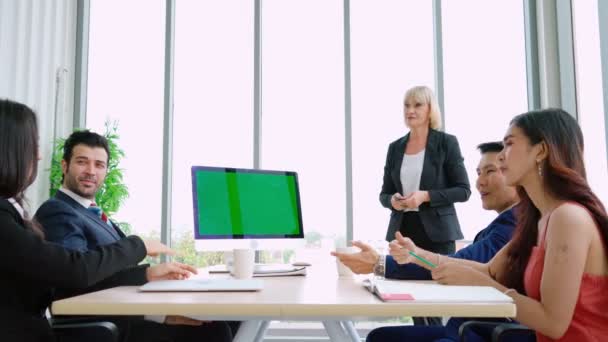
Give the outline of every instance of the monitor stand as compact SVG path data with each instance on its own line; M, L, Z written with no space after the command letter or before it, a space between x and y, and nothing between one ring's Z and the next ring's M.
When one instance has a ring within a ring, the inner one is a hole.
M195 249L198 251L224 251L224 259L227 264L231 265L233 257L233 249L242 248L249 248L255 250L255 264L254 274L281 272L291 271L302 268L302 266L296 267L290 264L276 263L263 264L260 262L261 250L274 250L297 249L302 248L305 244L304 239L299 239L291 238L289 239L229 239L207 240L195 240ZM210 266L208 269L210 273L229 273L229 269L225 264Z
M259 244L258 240L250 240L250 247L255 250L255 259L254 274L262 274L277 273L292 272L301 268L304 266L295 266L291 264L281 263L261 263L261 248L264 243ZM233 260L233 252L229 250L224 250L224 258L225 264L216 265L208 267L209 273L229 273ZM275 248L280 245L275 244L271 246ZM268 245L263 246L268 248Z

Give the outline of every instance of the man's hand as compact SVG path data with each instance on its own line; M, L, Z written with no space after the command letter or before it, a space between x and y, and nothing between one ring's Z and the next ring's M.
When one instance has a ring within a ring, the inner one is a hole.
M175 253L172 249L167 246L156 240L151 240L147 239L142 241L144 242L146 249L146 254L149 256L155 257L161 254L172 255L176 254Z
M359 241L353 241L352 245L361 249L361 252L351 254L345 253L331 252L331 256L332 255L336 257L346 266L351 269L354 273L361 274L367 274L373 272L373 266L378 262L379 256L377 252L369 245Z
M166 316L165 321L164 323L170 325L182 325L195 326L199 326L205 323L209 323L209 321L202 321L182 316Z
M146 277L148 281L163 280L180 280L189 278L191 274L197 274L197 270L192 266L176 262L169 262L151 266L146 269Z
M413 257L408 253L411 251L419 255L418 249L414 243L410 238L403 237L400 232L395 232L395 239L389 243L389 253L397 263L401 264L405 264L410 263L415 261L414 257Z

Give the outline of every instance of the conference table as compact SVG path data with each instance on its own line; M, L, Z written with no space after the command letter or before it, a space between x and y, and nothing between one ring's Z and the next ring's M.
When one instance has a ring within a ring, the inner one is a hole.
M435 316L482 317L514 317L516 312L515 303L479 302L475 303L419 302L414 301L394 303L382 302L361 285L365 277L357 276L350 278L338 277L336 272L315 270L312 266L306 276L271 277L261 278L264 282L263 290L256 292L138 292L138 287L128 286L113 288L56 301L52 305L52 313L56 315L180 315L209 320L243 321L234 341L238 342L253 341L262 341L270 320L295 321L322 321L331 341L360 341L360 337L353 325L353 321L370 321L394 317L411 316L426 317Z

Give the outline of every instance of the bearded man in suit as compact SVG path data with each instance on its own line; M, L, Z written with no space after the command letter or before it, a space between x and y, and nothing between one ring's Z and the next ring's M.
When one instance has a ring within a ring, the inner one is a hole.
M103 183L108 172L109 156L109 146L106 138L96 133L88 131L79 131L71 134L65 142L62 163L63 180L62 185L55 197L48 200L37 210L35 219L44 227L47 240L57 243L68 249L83 252L124 239L125 235L118 226L107 217L94 201L97 192ZM230 341L233 337L226 322L204 322L180 316L151 316L139 317L126 316L109 319L118 326L123 342L144 341ZM167 271L176 268L186 269L196 272L194 268L179 263L171 262L153 266L145 265L134 265L105 279L89 288L73 289L56 289L55 299L63 298L117 286L140 285L153 280L167 279L167 275L176 274Z

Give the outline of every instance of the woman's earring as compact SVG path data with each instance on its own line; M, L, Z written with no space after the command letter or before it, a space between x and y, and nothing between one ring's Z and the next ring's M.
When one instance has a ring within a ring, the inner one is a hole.
M537 166L539 177L542 177L542 167L540 161L537 161Z

